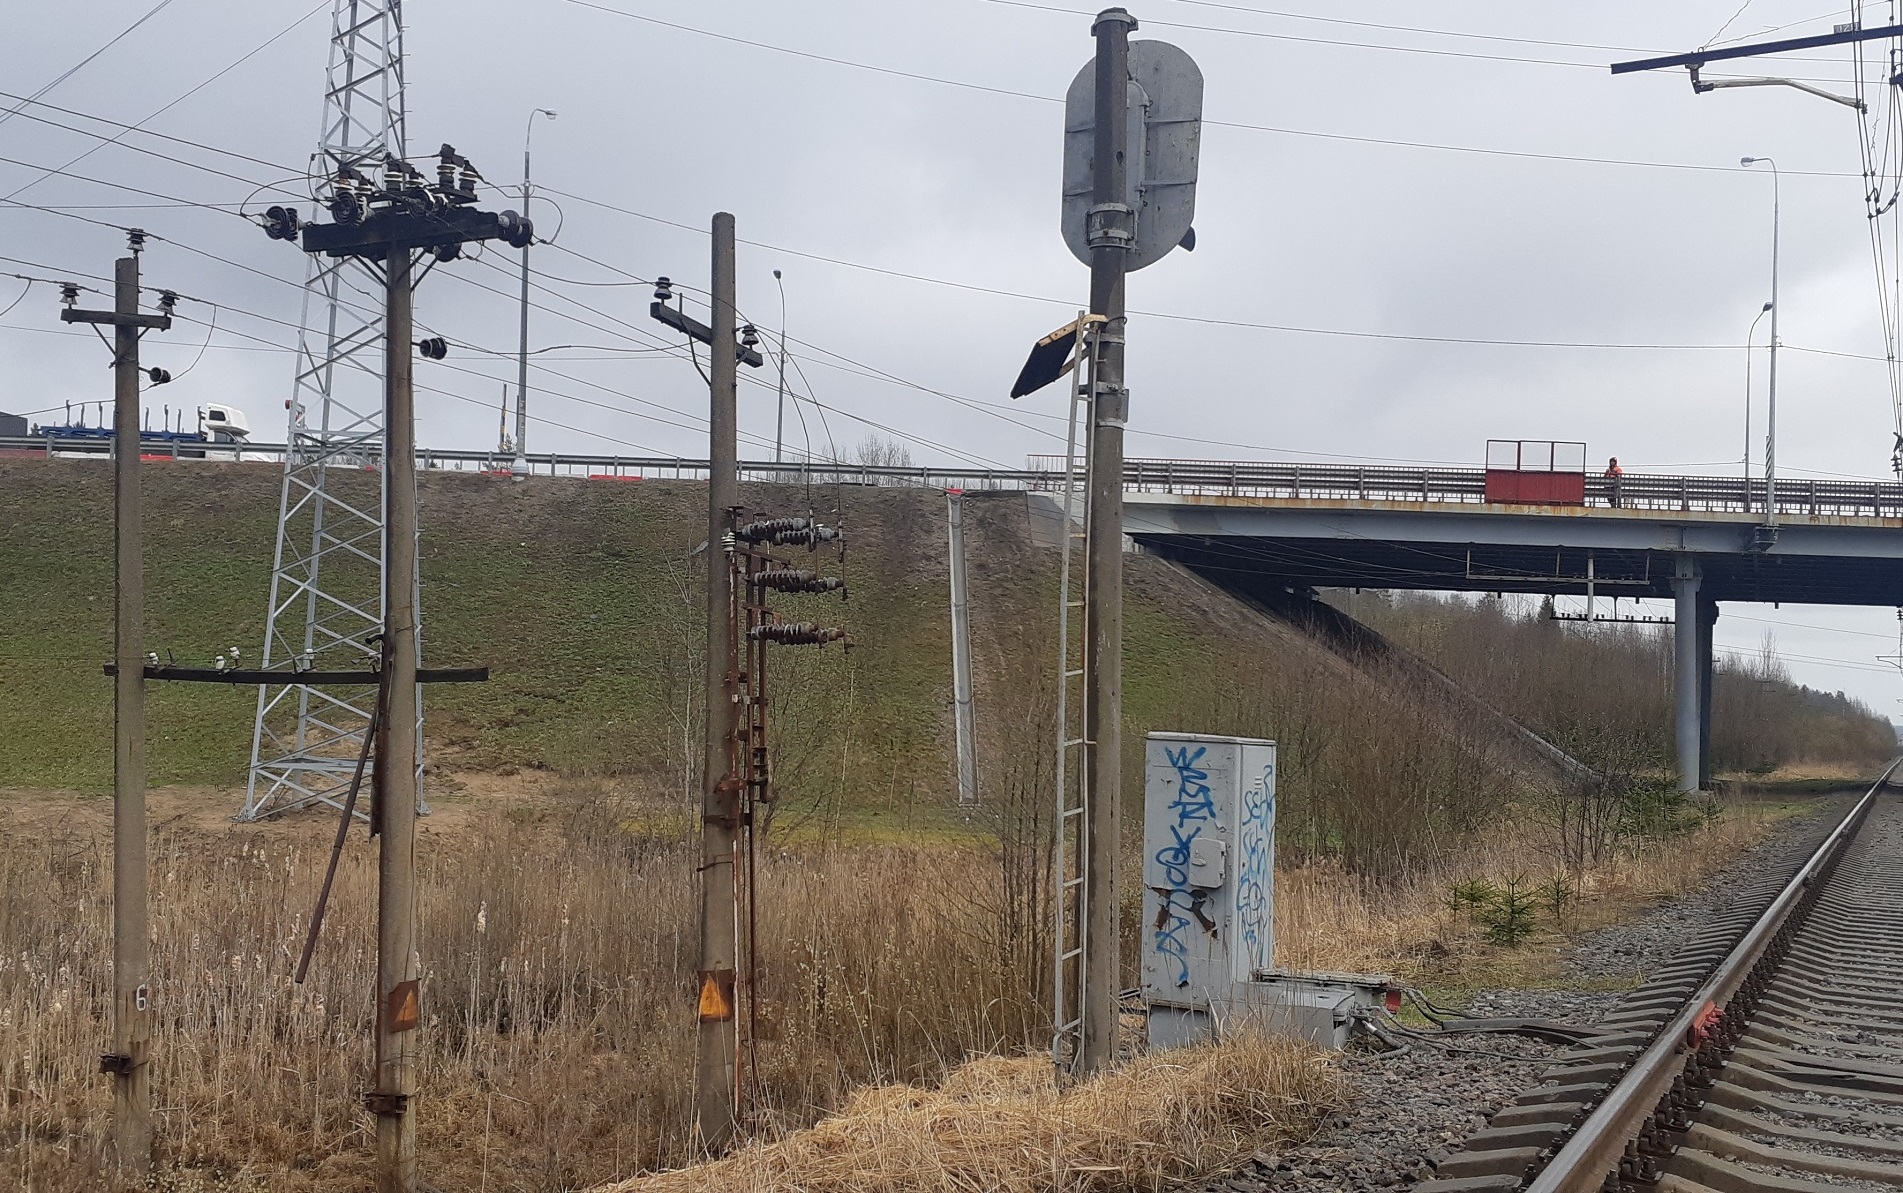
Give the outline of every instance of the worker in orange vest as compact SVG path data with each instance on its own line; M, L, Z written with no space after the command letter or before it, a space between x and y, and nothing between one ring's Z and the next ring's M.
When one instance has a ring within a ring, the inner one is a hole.
M1617 509L1621 504L1621 479L1623 475L1623 471L1616 456L1610 458L1604 476L1612 482L1610 486L1610 504Z

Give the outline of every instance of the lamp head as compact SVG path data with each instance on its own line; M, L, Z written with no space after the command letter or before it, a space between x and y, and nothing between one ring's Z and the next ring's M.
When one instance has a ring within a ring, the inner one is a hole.
M1740 163L1742 167L1748 167L1756 163L1759 159L1755 157L1747 156L1740 159Z

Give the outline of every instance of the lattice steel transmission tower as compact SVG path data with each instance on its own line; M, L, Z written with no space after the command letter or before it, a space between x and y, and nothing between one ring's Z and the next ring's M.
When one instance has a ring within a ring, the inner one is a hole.
M238 819L252 820L319 802L340 806L369 722L376 689L327 689L289 681L288 675L312 668L362 670L376 663L386 577L382 488L384 349L382 302L351 283L352 258L313 257L305 287L294 386L288 408L285 468L261 666L287 671L287 683L260 687L246 797ZM401 0L335 0L321 130L311 180L351 172L380 177L387 157L405 157Z

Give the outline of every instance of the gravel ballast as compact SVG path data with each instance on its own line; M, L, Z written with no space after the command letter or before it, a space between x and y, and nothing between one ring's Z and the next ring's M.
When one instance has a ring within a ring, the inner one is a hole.
M1309 1193L1406 1188L1433 1175L1433 1161L1452 1150L1534 1082L1560 1047L1512 1036L1463 1036L1445 1043L1414 1041L1406 1054L1350 1052L1341 1059L1352 1089L1349 1106L1326 1121L1312 1140L1274 1156L1260 1154L1239 1171L1182 1187L1183 1193ZM1809 813L1790 819L1695 892L1649 910L1636 919L1573 940L1563 960L1565 979L1579 985L1607 984L1638 977L1662 966L1711 916L1733 905L1753 878L1773 869L1788 874L1848 805L1846 798L1820 799ZM1530 1016L1583 1025L1594 1023L1621 1000L1618 993L1565 990L1492 989L1475 994L1466 1008L1478 1016Z

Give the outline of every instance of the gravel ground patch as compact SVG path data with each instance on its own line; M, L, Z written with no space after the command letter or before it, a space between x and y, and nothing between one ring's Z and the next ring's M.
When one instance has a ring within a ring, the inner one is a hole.
M1847 795L1821 798L1807 814L1790 818L1776 826L1768 837L1710 880L1700 890L1654 908L1629 923L1611 926L1575 941L1565 963L1570 976L1582 980L1644 976L1671 958L1700 924L1730 908L1749 885L1769 869L1787 874L1813 849L1830 826L1846 813L1856 797Z
M1181 1187L1180 1193L1332 1193L1404 1188L1432 1176L1432 1160L1453 1149L1532 1082L1559 1048L1515 1036L1460 1037L1458 1048L1416 1041L1406 1054L1348 1053L1342 1062L1353 1092L1347 1109L1327 1120L1309 1142L1274 1156L1259 1154L1236 1173ZM1787 821L1697 892L1651 909L1630 923L1611 926L1573 941L1563 962L1568 979L1582 984L1643 975L1665 963L1701 924L1736 901L1749 881L1770 866L1790 871L1848 805L1847 798L1821 799L1813 813ZM1619 993L1499 989L1478 992L1467 1007L1477 1016L1537 1016L1578 1024L1594 1023L1620 1001Z

